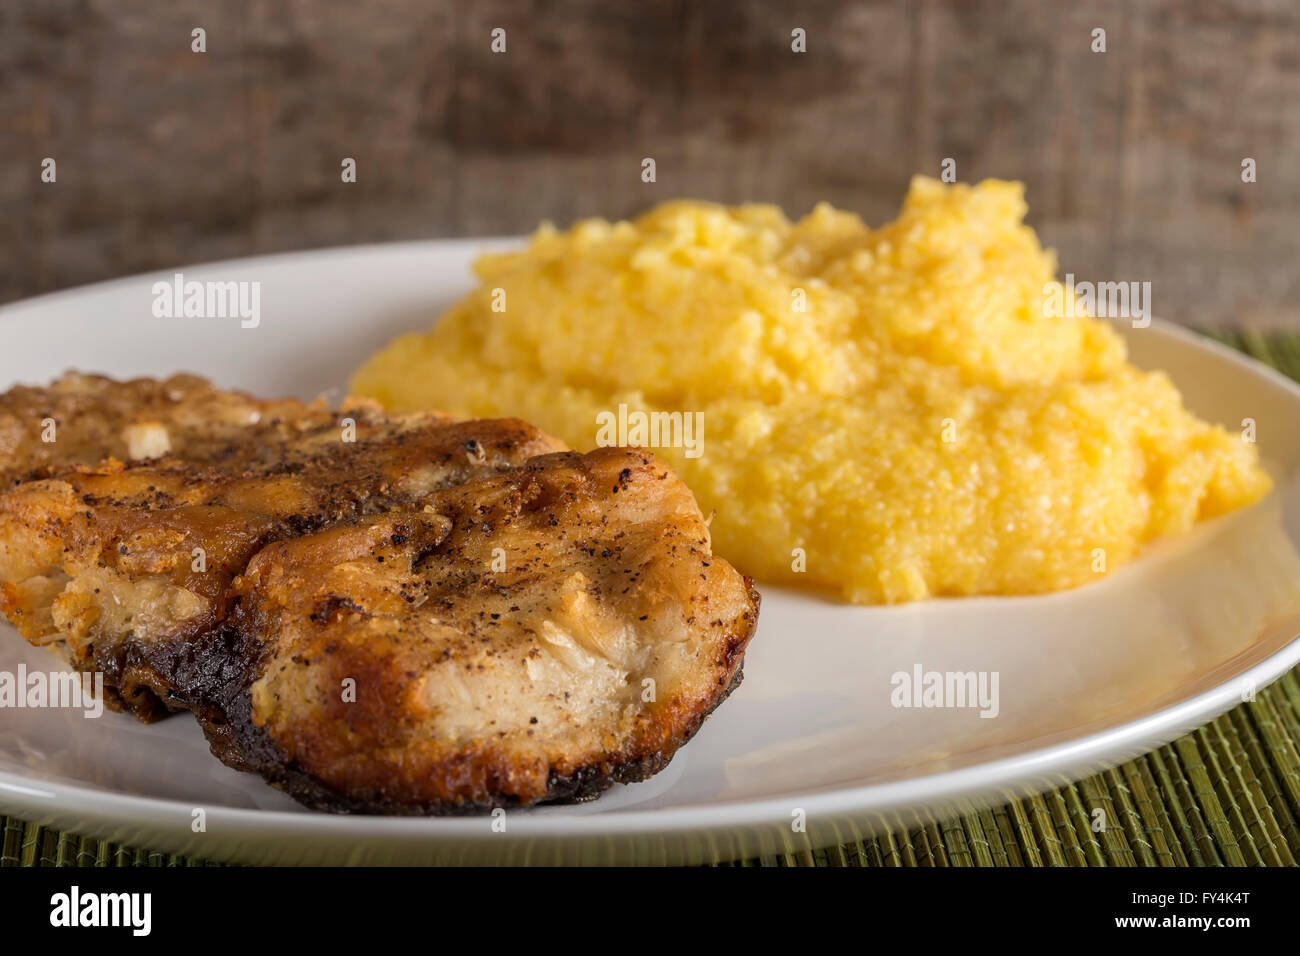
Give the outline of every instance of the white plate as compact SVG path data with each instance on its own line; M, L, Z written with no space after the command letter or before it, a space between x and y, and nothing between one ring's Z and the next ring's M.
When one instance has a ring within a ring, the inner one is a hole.
M1127 332L1136 363L1168 370L1197 413L1235 428L1249 416L1278 487L1265 501L1161 546L1097 584L1045 597L938 601L894 608L856 608L768 586L743 685L661 775L643 784L618 788L588 805L510 813L499 833L488 818L423 819L334 816L307 812L254 777L231 771L211 757L195 723L183 715L149 727L116 713L93 720L62 710L0 710L0 809L18 816L126 843L210 858L254 862L686 862L812 848L1054 786L1154 748L1216 716L1300 661L1300 485L1300 388L1259 364L1167 325ZM187 279L261 282L261 324L245 330L236 319L159 319L152 316L152 284L171 273L131 278L46 296L0 309L0 389L18 381L42 384L68 367L128 376L194 370L225 386L308 397L340 385L365 356L400 330L423 328L471 282L467 266L484 241L382 245L225 262L182 270ZM1000 711L993 719L968 709L894 708L890 676L919 665L926 671L998 672ZM0 670L49 669L55 660L0 625ZM195 809L205 810L206 832L192 832Z

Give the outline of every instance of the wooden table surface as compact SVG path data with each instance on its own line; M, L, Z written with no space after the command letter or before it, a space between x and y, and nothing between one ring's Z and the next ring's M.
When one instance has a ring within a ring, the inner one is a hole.
M1017 178L1028 184L1032 221L1079 279L1151 281L1154 312L1191 325L1300 326L1297 213L1300 208L1300 6L1292 0L1001 2L806 2L543 0L228 0L9 0L0 14L0 302L110 276L230 256L398 238L516 233L586 215L626 216L668 197L774 201L800 215L822 198L862 213L873 225L892 217L913 172L935 173L952 157L960 179ZM341 182L342 158L357 160L357 182ZM40 181L46 157L56 159L57 182ZM656 183L640 180L645 157L656 160ZM1255 159L1257 182L1243 183L1241 163ZM506 52L492 52L492 30L505 29ZM191 51L194 28L205 30L206 53ZM794 29L806 31L806 53L791 50ZM1106 52L1092 52L1097 28L1106 30Z

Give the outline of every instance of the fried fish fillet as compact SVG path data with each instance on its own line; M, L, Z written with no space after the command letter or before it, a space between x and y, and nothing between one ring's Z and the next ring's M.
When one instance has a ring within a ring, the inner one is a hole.
M195 712L218 758L261 775L312 807L358 812L441 813L590 797L616 781L640 780L662 768L740 678L743 653L756 625L759 598L748 580L710 552L707 525L689 491L664 463L639 451L606 449L582 456L521 421L452 422L434 415L387 419L374 409L358 408L355 441L343 441L336 413L298 404L240 426L241 410L206 433L183 399L145 412L168 430L168 453L130 462L77 463L87 455L123 451L120 430L143 420L127 399L82 406L97 424L73 451L22 460L23 439L7 438L9 480L0 494L0 606L28 640L60 648L75 667L102 671L113 701L147 720L181 708ZM233 408L254 400L221 392L195 385L196 405ZM0 409L26 408L26 423L60 399L28 394ZM95 388L119 399L117 388L146 386L96 381Z

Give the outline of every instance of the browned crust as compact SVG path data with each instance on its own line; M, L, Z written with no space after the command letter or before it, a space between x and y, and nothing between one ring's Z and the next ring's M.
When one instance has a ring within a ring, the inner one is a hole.
M358 799L334 791L283 758L276 746L262 730L245 721L236 729L219 721L214 724L199 718L215 754L222 747L231 746L235 737L241 758L249 754L263 754L267 762L260 766L249 765L241 768L261 773L270 784L284 791L308 808L328 812L370 815L421 816L457 816L481 814L497 808L516 809L526 806L585 802L594 799L614 785L640 782L649 779L667 767L676 752L693 738L708 717L743 681L743 667L737 667L731 680L703 711L693 712L671 748L660 750L637 750L611 756L603 765L589 764L566 775L551 773L545 795L526 803L508 795L500 795L487 799L456 803L414 804L386 798Z
M231 658L249 662L251 648L231 654L227 646L249 640L235 627L226 628L212 647L189 658L193 670L187 679L203 690L203 699L192 706L214 754L231 767L260 774L270 783L311 809L338 813L419 816L474 815L498 808L509 809L537 804L572 803L593 799L614 785L639 782L654 776L667 766L676 752L696 735L707 718L743 683L743 654L756 629L761 597L750 578L744 579L752 609L740 619L741 626L728 634L724 644L725 675L716 692L703 702L676 702L666 719L656 721L653 728L624 751L606 755L601 762L583 765L568 773L551 772L545 794L526 802L502 792L460 802L414 803L386 793L363 797L337 792L288 759L263 728L252 722L249 689L255 669L232 675L226 665ZM440 764L422 767L420 772L434 775L477 771L487 778L509 772L480 753L456 753Z

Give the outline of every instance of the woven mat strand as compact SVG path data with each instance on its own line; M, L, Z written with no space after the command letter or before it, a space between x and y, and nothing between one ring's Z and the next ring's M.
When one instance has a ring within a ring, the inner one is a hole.
M1300 668L1238 707L1199 730L1137 760L1033 798L1012 801L994 811L972 809L959 817L816 851L720 864L746 866L1295 866L1300 849ZM51 830L11 817L3 817L0 866L210 866L207 861L130 848L95 839ZM1272 335L1245 331L1208 333L1300 381L1300 333ZM1097 832L1092 828L1098 808L1110 824Z

